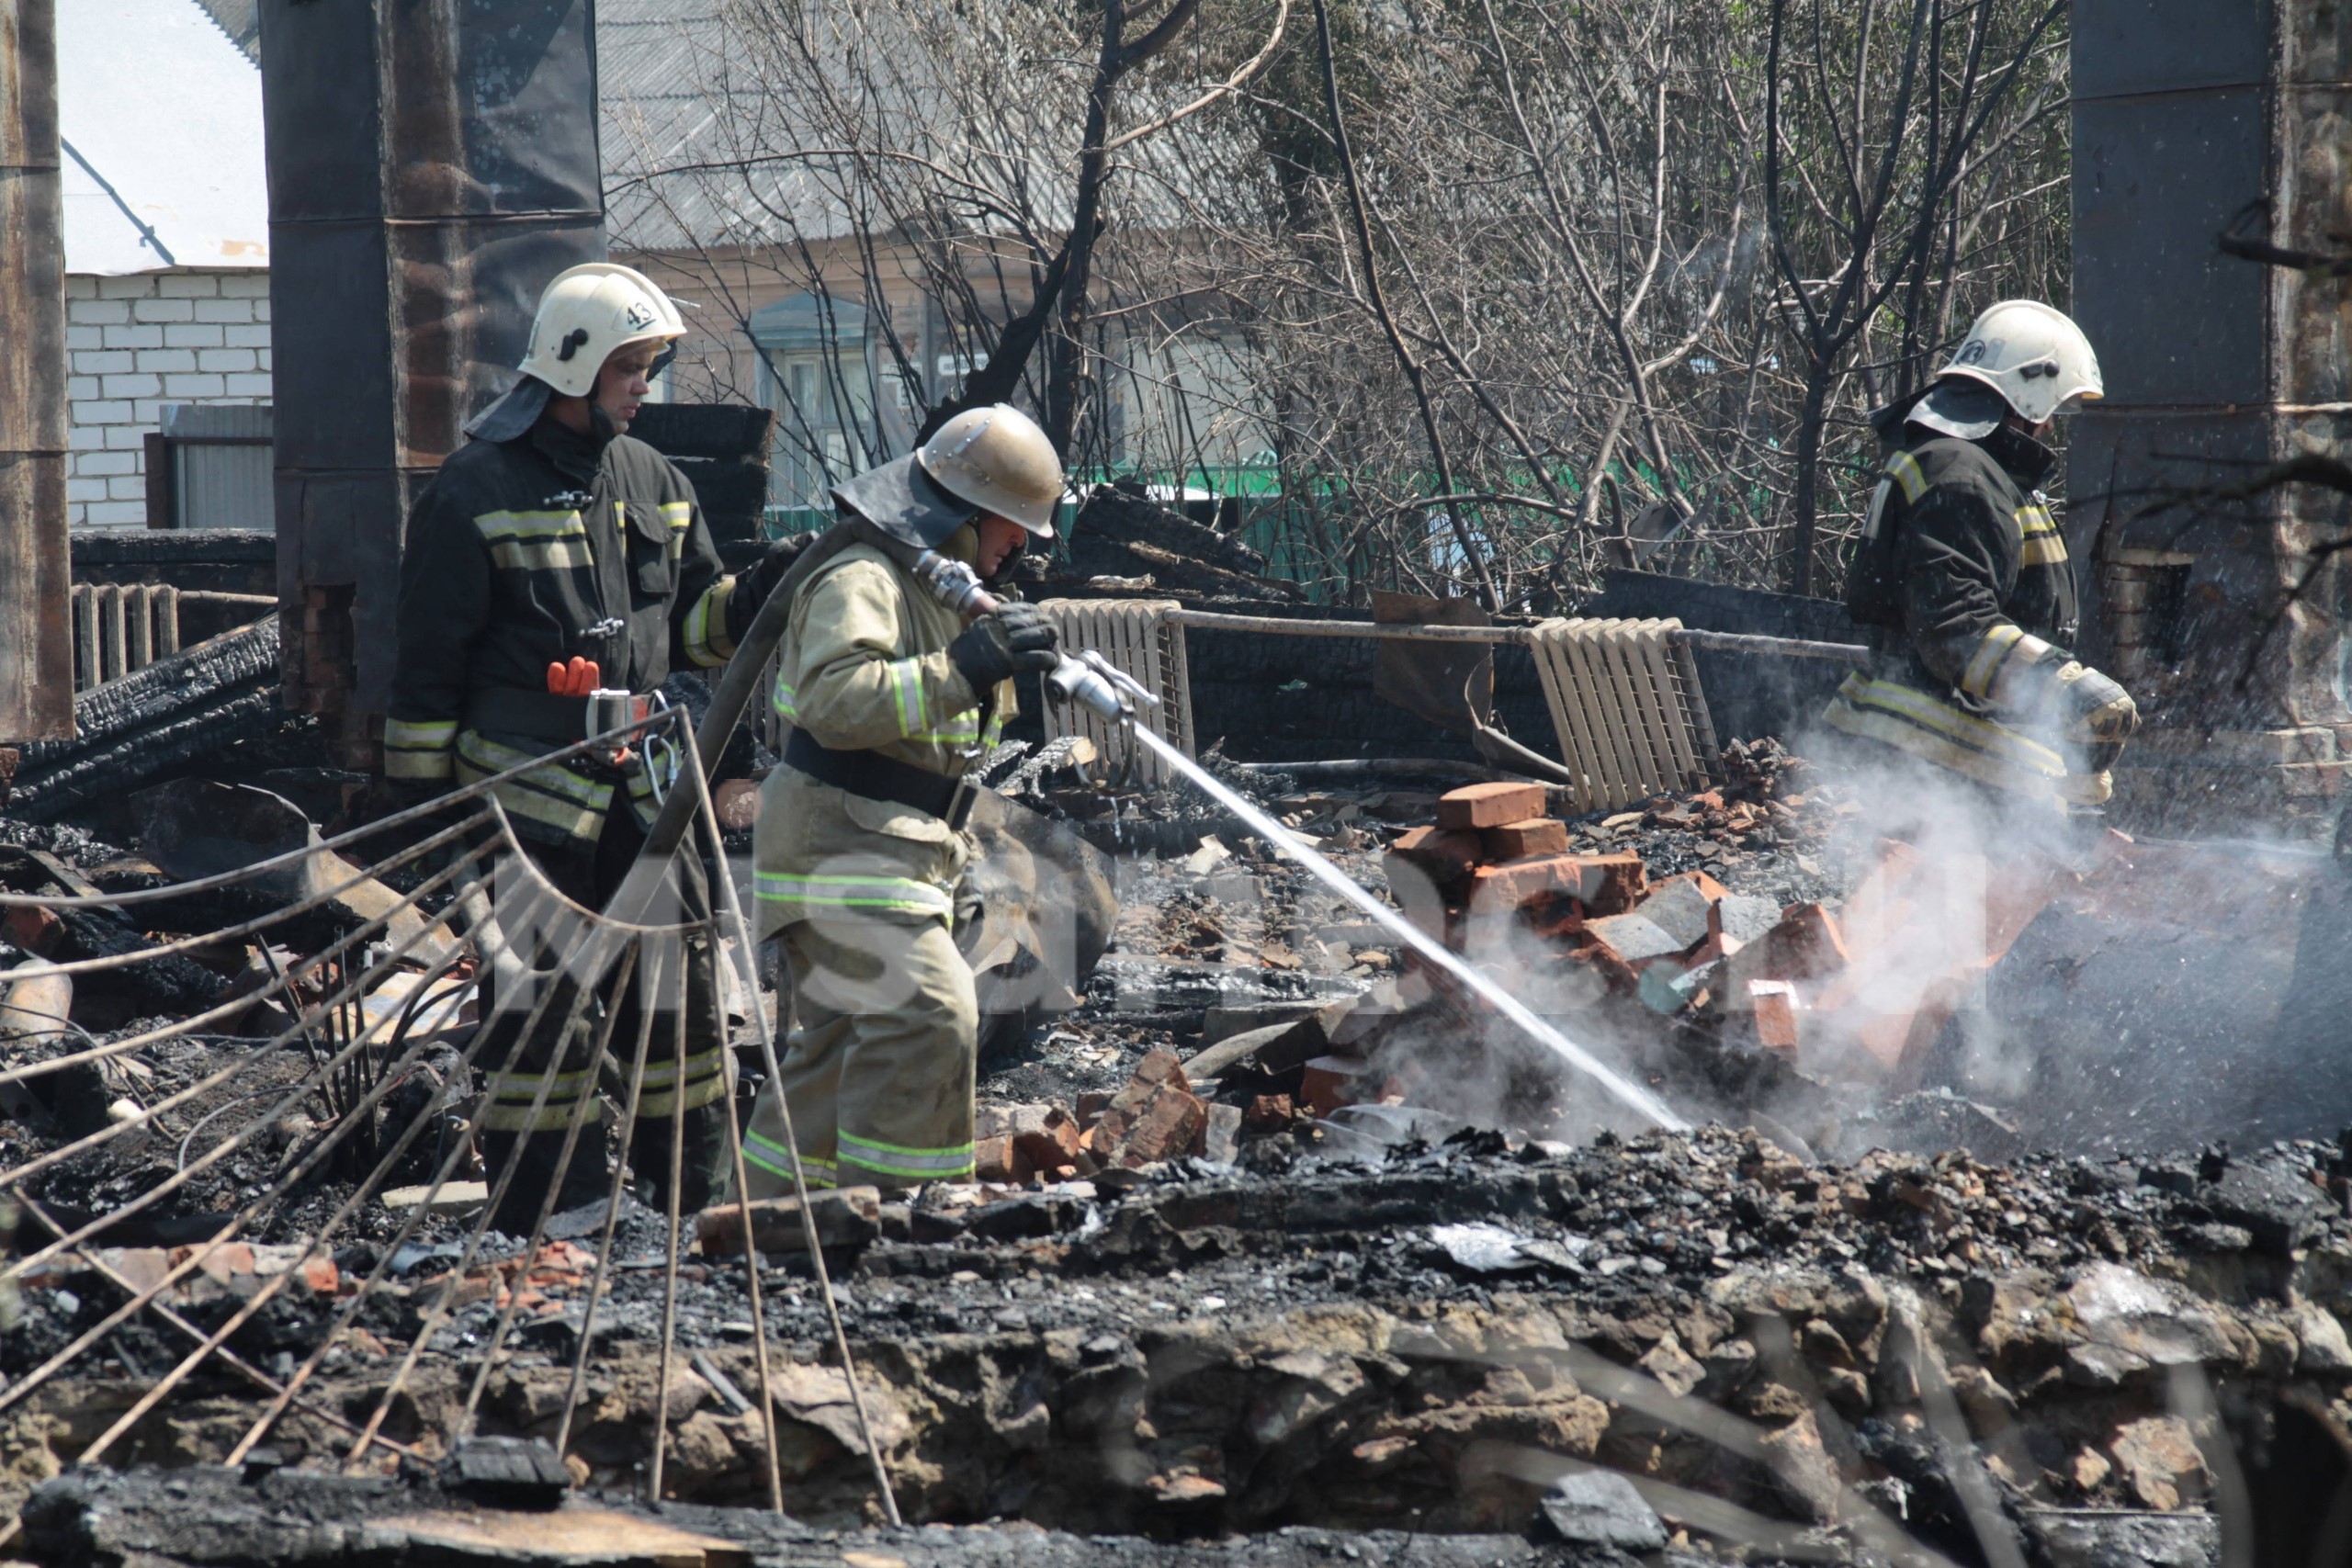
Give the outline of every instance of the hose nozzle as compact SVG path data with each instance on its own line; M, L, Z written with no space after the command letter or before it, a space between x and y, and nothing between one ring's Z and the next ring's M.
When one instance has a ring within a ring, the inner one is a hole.
M1079 704L1114 724L1134 718L1137 703L1158 706L1159 698L1095 649L1087 649L1075 653L1063 653L1057 665L1043 678L1046 694L1053 701Z

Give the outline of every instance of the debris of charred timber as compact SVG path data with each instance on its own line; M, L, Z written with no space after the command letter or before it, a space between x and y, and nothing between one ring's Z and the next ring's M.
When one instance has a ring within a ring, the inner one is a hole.
M28 821L51 821L74 807L130 789L237 742L269 733L284 718L277 694L280 643L278 620L272 617L198 645L85 692L74 705L77 739L25 747L16 777L8 810Z

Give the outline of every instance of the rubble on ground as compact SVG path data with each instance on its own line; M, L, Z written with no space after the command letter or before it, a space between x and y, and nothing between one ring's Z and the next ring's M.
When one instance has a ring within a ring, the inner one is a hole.
M501 1315L513 1318L472 1422L479 1437L552 1438L584 1333L589 1372L569 1442L575 1508L634 1506L653 1427L665 1431L664 1522L797 1561L1080 1562L1086 1535L1238 1544L1118 1548L1132 1561L1645 1562L1989 1560L1988 1527L2036 1562L2218 1561L2216 1453L2233 1452L2254 1495L2288 1482L2269 1456L2288 1420L2341 1438L2352 1412L2352 1149L2324 1142L2033 1155L2030 1117L1914 1079L1917 1007L1892 1055L1840 1049L1838 990L1900 930L1901 848L1852 840L1850 803L1771 741L1729 748L1713 789L1578 818L1557 792L1504 778L1445 793L1410 778L1310 788L1275 772L1229 776L1443 945L1510 974L1514 990L1713 1124L1686 1134L1611 1126L1589 1088L1529 1055L1442 972L1201 802L1129 792L1083 747L1008 748L989 768L1008 792L998 979L1033 981L982 1064L981 1180L901 1196L858 1189L754 1206L752 1229L789 1525L763 1526L767 1462L740 1209L666 1221L635 1201L559 1217L544 1243L472 1235L486 1196L468 1164L436 1189L426 1161L309 1256L302 1242L350 1186L331 1175L306 1183L233 1246L197 1250L320 1136L334 1107L278 1108L310 1060L256 981L360 925L364 905L288 937L202 945L0 1013L12 1063L131 1038L251 995L250 1012L8 1087L0 1167L11 1168L236 1068L149 1126L44 1171L17 1223L20 1252L155 1190L225 1134L243 1141L168 1195L23 1273L0 1315L0 1371L13 1382L74 1344L133 1290L177 1273L162 1298L11 1409L0 1506L26 1511L17 1550L56 1562L89 1549L185 1562L234 1559L157 1542L150 1472L64 1471L191 1343L283 1279L229 1349L142 1421L109 1463L187 1467L219 1460L249 1427L265 1381L326 1347L308 1398L276 1426L259 1472L175 1471L232 1544L270 1526L245 1500L273 1496L350 1531L459 1505L432 1490ZM175 785L155 798L138 855L64 828L10 827L0 885L46 897L163 886L202 863L193 826L242 831L248 853L317 848L301 813ZM10 914L11 1007L47 958L149 950L239 908L204 902ZM814 1278L829 1268L880 1457L910 1521L975 1528L875 1536L869 1461ZM334 1467L415 1342L419 1351L388 1418L373 1478L322 1501L299 1477ZM425 1060L398 1103L447 1136L471 1086L450 1051ZM1085 932L1077 965L1056 967L1048 919ZM675 1357L661 1404L664 1302L675 1299Z

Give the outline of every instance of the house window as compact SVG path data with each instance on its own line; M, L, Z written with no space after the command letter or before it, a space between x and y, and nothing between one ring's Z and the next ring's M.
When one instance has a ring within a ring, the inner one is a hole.
M829 509L831 487L871 466L883 456L866 338L866 313L862 305L806 292L766 306L752 314L748 325L758 356L762 402L777 412L772 463L771 502L785 508Z

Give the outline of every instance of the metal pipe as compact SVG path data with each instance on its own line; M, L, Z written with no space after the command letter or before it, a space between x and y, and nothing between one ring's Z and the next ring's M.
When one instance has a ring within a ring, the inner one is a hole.
M74 682L70 622L71 569L66 504L67 425L64 274L53 0L0 0L0 233L11 236L0 269L0 741L57 741L74 739Z
M1532 641L1537 626L1458 626L1271 617L1179 609L1168 613L1169 624L1203 629L1316 637L1483 644L1524 644ZM1702 650L1798 659L1815 659L1861 664L1868 661L1869 649L1862 646L1686 628L1668 633L1670 641Z

